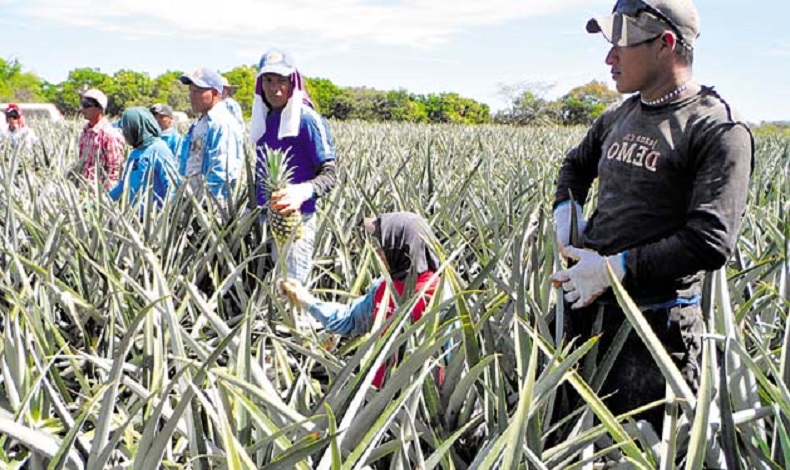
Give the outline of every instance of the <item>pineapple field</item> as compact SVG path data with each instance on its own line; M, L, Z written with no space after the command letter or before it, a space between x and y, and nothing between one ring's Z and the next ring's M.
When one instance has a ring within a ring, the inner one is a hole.
M646 429L628 415L613 416L595 391L618 349L616 341L600 368L587 377L578 372L598 352L594 338L584 344L560 342L555 320L565 314L548 276L560 265L551 218L554 184L561 157L583 136L584 129L392 124L332 123L339 168L338 186L319 205L315 262L310 287L320 299L344 302L364 293L372 280L385 273L361 224L363 217L399 210L417 212L431 223L450 300L433 302L418 322L410 322L410 298L404 298L385 326L363 337L341 339L326 333L284 300L273 282L279 267L267 265L267 228L254 205L254 152L249 148L245 175L227 204L201 203L183 189L157 212L150 203L143 212L124 201L117 203L71 178L81 123L36 127L42 143L29 155L0 146L0 468L135 469L370 469L741 468L782 469L790 466L790 261L790 138L769 134L757 138L756 165L737 249L725 268L707 275L707 333L704 340L702 386L695 397L621 286L614 287L632 328L651 348L667 379L667 398L652 405L665 409L664 429ZM585 406L558 420L551 414L561 384L579 392ZM377 369L395 355L398 359L380 390L370 386ZM444 381L435 380L438 367L444 367Z

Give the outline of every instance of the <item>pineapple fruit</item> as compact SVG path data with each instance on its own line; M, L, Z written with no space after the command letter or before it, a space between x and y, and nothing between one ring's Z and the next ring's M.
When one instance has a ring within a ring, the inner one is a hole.
M302 216L301 211L297 210L285 215L272 207L272 194L286 187L291 181L294 172L289 166L290 156L284 151L266 148L266 174L264 180L264 188L266 195L267 205L266 209L269 226L276 243L282 247L293 235L293 241L300 239L303 231Z

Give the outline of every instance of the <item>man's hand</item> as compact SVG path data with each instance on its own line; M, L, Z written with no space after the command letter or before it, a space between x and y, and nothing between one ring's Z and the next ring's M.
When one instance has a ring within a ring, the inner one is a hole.
M578 309L589 305L593 302L610 287L606 266L607 261L611 266L613 271L620 281L625 275L624 253L606 257L599 255L596 251L567 247L563 253L570 259L578 261L573 267L553 274L550 279L555 286L562 286L565 300L572 304L571 309Z
M578 233L581 234L585 229L587 222L582 215L582 206L575 201L569 200L559 204L553 213L555 230L560 248L562 249L570 244L571 224L571 208L575 206L576 212Z
M298 281L293 279L286 279L280 281L279 287L286 295L291 303L296 306L300 307L305 310L311 305L317 301L315 297L310 294L309 290Z
M283 189L273 193L271 203L273 208L282 214L285 215L300 209L302 204L313 196L313 185L310 183L303 183L299 184L292 184L287 186Z

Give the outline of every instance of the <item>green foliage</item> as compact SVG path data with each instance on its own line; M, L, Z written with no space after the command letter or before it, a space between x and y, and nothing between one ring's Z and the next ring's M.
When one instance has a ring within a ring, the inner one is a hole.
M596 118L610 105L617 102L620 97L619 93L611 90L602 82L594 80L587 84L573 89L567 94L560 99L560 116L562 120L562 124L569 125L589 125Z
M222 207L195 198L182 189L159 210L117 204L71 177L81 121L36 127L42 142L31 154L18 154L0 146L0 255L4 268L0 273L0 431L2 468L418 468L431 469L676 468L674 455L689 468L724 468L706 448L708 406L716 403L721 412L708 442L720 441L731 426L729 468L787 468L790 367L788 229L788 138L773 136L756 139L755 167L737 246L726 268L718 271L705 289L707 329L700 395L689 397L680 373L612 272L608 273L631 329L647 346L670 383L666 414L691 419L692 446L688 449L680 417L665 427L660 448L651 445L631 414L614 416L595 389L622 349L603 349L595 337L583 343L562 341L550 324L565 314L548 276L560 266L550 207L560 156L583 137L582 128L336 123L332 128L345 162L338 186L320 202L311 289L321 300L349 302L385 272L358 221L364 217L396 209L422 213L438 237L431 242L441 263L442 285L417 322L409 314L420 296L398 295L392 317L369 334L340 342L313 324L308 313L284 305L272 272L265 269L267 223L261 224L258 211L246 212L248 186L242 180ZM585 401L576 413L556 418L552 412L566 383ZM370 385L381 364L390 363L383 386L375 391ZM712 396L715 359L721 363L717 396ZM603 360L589 376L580 374L596 357ZM434 378L438 366L444 366L444 381ZM558 437L558 425L572 430Z
M355 88L348 91L346 100L336 102L346 107L336 106L335 110L347 111L345 117L336 114L332 116L340 119L349 119L373 121L420 122L429 122L425 104L404 90L392 91L382 91L365 88Z
M0 57L0 101L9 102L34 102L42 100L44 96L41 80L35 75L31 73L23 72L21 65L17 60L5 60Z
M59 85L53 90L54 102L64 114L70 116L78 114L80 110L81 93L91 88L97 88L106 94L109 100L115 90L115 83L112 77L101 72L96 68L77 68L70 72L67 79ZM111 99L108 103L108 107L112 105Z
M342 90L333 99L326 116L342 120L352 120L427 123L483 124L490 121L489 107L470 99L461 97L454 93L419 95L410 94L406 90L384 91L367 88L352 88Z
M544 91L536 89L528 89L520 92L520 94L514 94L510 96L512 103L511 108L501 111L494 117L494 122L505 124L541 126L550 125L555 125L557 121L558 111L556 103L552 103L543 97Z
M326 117L335 119L392 122L471 124L495 123L517 125L588 125L610 105L618 100L620 95L601 82L595 81L575 88L557 100L552 101L545 98L550 85L538 83L502 87L501 92L510 103L510 107L497 113L492 117L488 105L451 93L416 95L403 89L383 91L365 87L342 88L325 78L305 78L305 86L318 111ZM154 78L145 73L122 69L110 76L95 68L79 68L72 70L66 80L58 84L49 83L30 73L23 72L19 61L0 59L0 101L42 101L55 103L66 116L79 114L80 93L89 88L98 88L108 96L108 115L119 115L127 107L139 105L147 106L157 102L167 103L175 110L191 113L188 88L178 81L182 71L167 71ZM237 88L233 96L239 103L246 119L250 118L257 71L255 65L241 65L223 74ZM765 133L788 132L780 123L768 123Z
M155 87L155 82L150 78L148 74L129 70L119 70L113 75L114 85L114 92L108 95L108 107L106 114L117 116L121 115L126 108L134 106L144 106L148 107L156 102L154 93Z
M339 91L332 101L327 116L343 120L387 121L402 122L428 122L428 117L424 103L416 99L405 90L391 91L382 91L366 88L354 88Z
M342 89L333 99L329 105L327 110L324 114L326 117L341 120L346 120L351 119L357 104L355 100L351 89Z
M255 81L257 73L257 67L253 66L249 66L241 65L223 74L228 80L230 84L237 87L236 91L231 95L240 105L245 119L249 119L251 115L253 95L254 95Z
M616 92L611 90L602 82L593 80L588 84L574 88L568 93L557 100L551 101L544 97L552 86L540 83L510 87L504 86L501 92L511 103L511 107L498 113L494 118L494 122L506 124L525 125L588 125L610 105L617 102L621 96Z
M424 104L429 122L440 123L473 124L482 124L490 122L490 110L487 105L478 103L468 98L464 98L455 93L442 93L437 95L433 94L418 97L417 99Z
M400 122L406 122L423 123L428 122L428 115L425 105L421 101L415 100L403 89L398 91L391 91L387 93L387 101L391 104L384 115L385 120Z
M188 87L182 84L178 78L184 73L180 71L167 71L157 77L154 81L154 94L157 102L168 104L175 110L191 113Z
M362 87L360 88L352 88L346 89L339 100L332 105L328 117L332 117L339 119L374 121L380 120L376 110L382 108L386 100L385 96L385 92L369 88Z
M341 91L339 87L329 80L322 78L310 78L305 80L305 84L308 93L318 112L326 115L332 107L335 97L339 95Z
M41 97L40 101L51 103L56 103L59 91L59 86L56 84L50 83L42 79L41 84ZM61 112L63 111L61 107Z
M764 122L759 125L752 128L753 133L757 136L770 136L774 135L779 136L790 137L790 121L778 121L776 122Z

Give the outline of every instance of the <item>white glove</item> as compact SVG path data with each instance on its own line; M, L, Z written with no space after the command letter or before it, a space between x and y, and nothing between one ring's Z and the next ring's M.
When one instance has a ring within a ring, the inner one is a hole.
M579 262L571 268L552 274L551 279L555 286L562 285L565 300L571 304L571 309L578 309L589 305L609 288L610 284L606 268L606 262L610 264L615 275L621 282L625 275L625 256L624 252L612 256L604 257L594 251L572 247L567 247L565 251L566 257Z
M582 215L582 206L575 201L568 200L561 203L554 209L554 222L557 239L562 248L570 244L571 222L571 203L575 206L577 215L577 223L578 233L581 234L585 229L587 222Z
M282 291L286 294L291 303L305 310L318 301L309 291L309 290L298 281L293 279L287 279L285 280L281 280L279 286Z
M303 203L312 197L314 192L312 183L303 183L299 184L292 184L287 186L283 189L272 194L272 207L284 215L286 215L299 209Z

